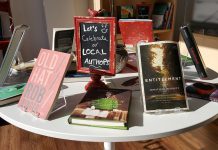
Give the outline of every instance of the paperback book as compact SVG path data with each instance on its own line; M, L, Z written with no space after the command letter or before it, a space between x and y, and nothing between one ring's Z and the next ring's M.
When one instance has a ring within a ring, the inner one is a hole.
M187 109L188 105L186 99L186 95L184 87L184 83L182 70L180 59L179 49L176 42L166 41L162 41L160 42L142 43L138 45L137 54L138 55L139 71L141 88L142 98L144 103L144 107L146 112L156 112L160 110L167 111L172 111L175 109Z
M19 107L23 110L27 112L29 112L38 117L43 119L47 119L50 113L59 94L60 88L65 74L68 66L70 62L70 54L49 50L43 49L41 49L33 69L29 78L26 87L25 85L24 91L18 104Z
M120 89L94 89L87 91L87 92L85 96L84 96L82 100L76 107L73 111L68 120L69 124L80 125L99 127L105 128L120 129L124 129L122 130L128 129L128 112L130 104L131 96L131 92L130 90Z

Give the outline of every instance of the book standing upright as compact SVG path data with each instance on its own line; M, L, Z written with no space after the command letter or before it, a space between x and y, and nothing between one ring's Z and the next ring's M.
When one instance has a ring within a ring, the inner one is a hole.
M18 105L22 110L33 113L36 116L43 119L47 119L59 94L60 89L65 73L70 61L70 54L43 49L41 49L39 55L35 64L32 72L23 93Z
M139 68L139 72L142 98L144 103L144 108L145 112L173 111L174 110L184 110L188 109L188 104L186 100L186 95L184 87L184 82L182 70L179 53L179 48L176 42L166 41L161 41L159 42L143 43L139 43L137 47L137 52Z

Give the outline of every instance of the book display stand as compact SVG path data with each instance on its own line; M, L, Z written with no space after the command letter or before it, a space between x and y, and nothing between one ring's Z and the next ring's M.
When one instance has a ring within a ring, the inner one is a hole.
M2 63L0 69L0 86L2 86L6 85L13 84L12 80L15 80L15 82L20 81L21 77L15 76L12 75L12 71L13 71L11 67L13 63L16 59L22 60L21 55L19 51L19 49L20 47L25 34L29 27L25 25L19 25L21 26L16 26L14 30L8 47ZM17 77L20 79L16 79L16 77ZM8 82L9 80L9 83Z

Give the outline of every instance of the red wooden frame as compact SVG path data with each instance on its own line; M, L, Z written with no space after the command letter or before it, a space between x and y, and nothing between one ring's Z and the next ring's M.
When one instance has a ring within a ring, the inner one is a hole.
M84 17L76 16L78 17L74 17L75 31L76 48L77 62L77 71L79 72L88 73L92 73L102 75L115 75L115 53L116 55L115 46L115 17ZM91 70L88 68L82 67L81 57L82 57L81 53L80 28L80 23L106 23L110 25L110 50L109 59L110 61L109 70L108 70L96 69L98 70L92 69Z

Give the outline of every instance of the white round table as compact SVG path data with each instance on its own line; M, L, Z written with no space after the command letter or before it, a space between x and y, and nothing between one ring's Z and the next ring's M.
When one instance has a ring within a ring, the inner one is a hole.
M113 149L114 147L113 142L119 142L136 141L143 140L154 139L177 134L202 126L218 118L218 103L212 102L208 102L203 100L195 99L188 98L190 110L186 112L178 112L166 114L149 114L143 113L143 107L142 102L140 99L140 91L135 91L133 92L131 105L129 115L129 129L127 130L107 129L103 128L72 125L68 124L68 118L71 112L73 107L80 101L85 92L84 87L87 82L76 82L74 83L64 83L68 87L63 91L66 97L67 101L67 105L58 111L55 112L50 115L49 120L44 120L37 118L31 114L21 111L17 106L17 104L13 104L2 107L0 107L0 117L12 124L20 128L34 133L56 138L71 140L82 141L100 142L104 142L105 149ZM63 101L63 99L58 99L58 101Z

